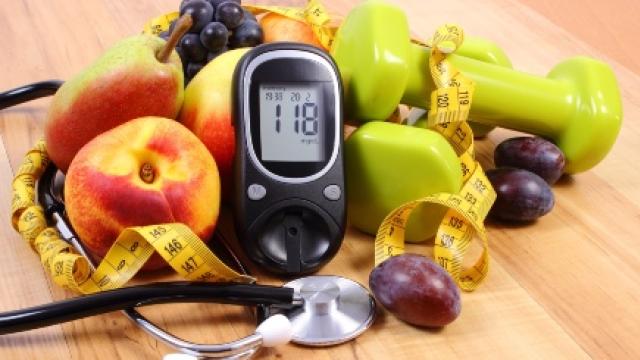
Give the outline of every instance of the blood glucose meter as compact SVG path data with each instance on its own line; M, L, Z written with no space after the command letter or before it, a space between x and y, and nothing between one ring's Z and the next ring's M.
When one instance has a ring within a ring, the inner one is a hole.
M337 67L331 57L322 50L308 45L288 43L272 43L255 47L242 58L234 73L234 118L236 129L235 182L235 223L240 243L250 258L271 272L290 275L314 272L332 258L341 245L346 223L344 175L342 150L343 140L342 87Z

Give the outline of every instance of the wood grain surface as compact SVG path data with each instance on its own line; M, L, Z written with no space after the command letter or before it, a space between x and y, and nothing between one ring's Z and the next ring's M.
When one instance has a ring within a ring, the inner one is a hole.
M636 165L640 135L640 68L636 46L638 5L634 0L591 1L483 0L455 0L428 2L421 0L389 0L405 9L414 33L427 38L439 24L456 21L470 34L490 38L504 49L517 69L544 76L559 61L575 55L586 55L609 61L617 75L623 96L625 120L617 143L606 160L589 172L565 178L553 188L557 203L551 214L528 226L508 226L489 223L492 269L485 283L475 292L462 294L463 309L460 318L442 330L424 330L407 325L381 309L372 329L348 344L322 349L313 349L292 345L260 351L260 358L314 359L531 358L640 358L640 348L636 337L640 332L640 249L636 232L640 216L640 167ZM122 37L138 33L147 18L177 9L179 0L93 0L24 0L0 2L0 30L3 54L0 58L1 89L8 89L37 80L70 78ZM43 134L43 124L49 100L43 99L0 111L0 214L4 214L0 226L0 312L35 305L74 296L52 284L36 257L10 226L11 179L26 150ZM118 312L23 333L0 336L0 359L157 359L172 350L143 333ZM224 342L253 332L254 321L248 309L230 306L184 304L149 307L141 310L174 333L197 342ZM365 284L373 262L373 238L350 229L338 255L320 273L343 275ZM491 166L494 145L514 133L498 129L478 145L478 156L486 169ZM345 15L356 1L324 0L334 14ZM167 272L136 278L137 283L176 278ZM427 245L411 245L408 251L431 254ZM273 0L259 3L302 5L305 1ZM281 284L281 280L259 273L261 283ZM225 233L231 233L229 213L224 213L222 224Z

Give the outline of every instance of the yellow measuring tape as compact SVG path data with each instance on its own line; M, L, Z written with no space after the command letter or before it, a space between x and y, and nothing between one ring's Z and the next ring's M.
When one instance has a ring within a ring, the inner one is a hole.
M271 12L299 21L306 23L310 25L315 36L325 49L330 49L337 29L336 26L331 25L331 19L328 12L319 0L309 0L306 6L302 8L294 7L277 6L255 5L245 5L241 6L255 15ZM143 33L156 35L168 29L171 22L179 17L179 12L172 12L152 19L143 26Z
M143 33L150 35L159 35L160 33L169 29L171 22L179 18L179 12L172 12L154 18L148 21L143 27Z
M395 209L385 218L377 233L375 243L375 262L376 266L390 257L404 253L404 239L405 227L411 213L419 204L426 203L440 204L449 208L440 225L435 238L434 259L447 271L464 291L474 291L487 275L489 267L488 240L483 222L497 196L481 167L474 157L474 148L473 133L466 120L468 116L474 89L473 81L463 76L447 59L446 55L456 50L463 43L463 30L455 25L445 25L439 28L429 44L432 50L429 63L430 71L437 89L432 92L430 109L428 119L429 128L442 134L454 148L460 159L464 184L459 194L440 193L406 203ZM471 267L463 267L463 261L476 234L481 239L483 249L480 258Z
M51 274L56 284L84 294L88 294L120 287L129 281L142 267L155 251L159 253L175 271L187 280L198 281L230 281L248 283L255 282L254 278L240 274L227 266L184 224L175 223L126 228L118 237L96 270L92 272L87 259L75 253L71 245L63 240L55 228L47 226L43 208L35 202L35 187L37 179L41 176L49 161L46 151L45 143L41 140L26 155L13 181L12 224L25 240L40 256L42 264Z

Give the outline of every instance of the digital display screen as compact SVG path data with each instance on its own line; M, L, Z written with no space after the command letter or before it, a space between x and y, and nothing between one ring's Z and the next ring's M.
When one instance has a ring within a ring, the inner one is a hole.
M323 123L323 109L322 88L321 83L264 83L259 86L260 137L261 147L261 161L290 162L323 162L325 154L324 144L325 131Z

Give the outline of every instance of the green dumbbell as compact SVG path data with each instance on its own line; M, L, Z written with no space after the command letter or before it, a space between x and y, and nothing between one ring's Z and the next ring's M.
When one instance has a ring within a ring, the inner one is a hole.
M466 37L464 44L457 50L457 54L484 62L501 66L507 68L512 68L511 62L503 51L494 43L485 39L476 37ZM483 124L470 119L470 125L476 137L483 137L495 128L493 126ZM410 116L421 114L421 118L416 125L426 123L426 119L427 111L422 108L414 108ZM424 52L424 47L413 43L411 49L416 52L416 56L423 57L429 54ZM417 99L403 100L403 101L418 102L424 104L420 106L426 106L426 101ZM427 68L415 71L423 71L425 76L430 76ZM426 59L417 61L417 64L427 63L428 57Z
M457 54L484 62L497 65L511 69L512 63L501 48L494 43L485 39L477 37L467 36L463 45L457 50ZM483 124L470 119L470 124L476 137L482 137L489 133L495 127ZM412 47L414 51L419 50L418 56L425 56L424 47L416 45ZM425 76L431 76L427 73L427 69L423 69ZM425 100L420 102L426 106ZM427 57L424 61L428 61ZM422 60L417 62L422 63Z
M576 173L590 169L602 160L613 146L621 125L622 114L620 94L615 76L609 66L602 62L584 57L576 57L560 63L545 77L535 76L513 70L500 64L493 64L473 56L478 46L471 41L460 48L460 52L449 55L448 59L463 73L475 81L476 87L470 117L480 124L503 127L538 135L554 141L563 151L567 160L565 172ZM429 49L409 42L409 31L406 16L400 9L380 0L369 0L361 3L350 12L338 31L332 51L343 78L347 111L350 117L362 120L375 120L386 119L400 103L428 109L429 95L434 87L428 68Z

